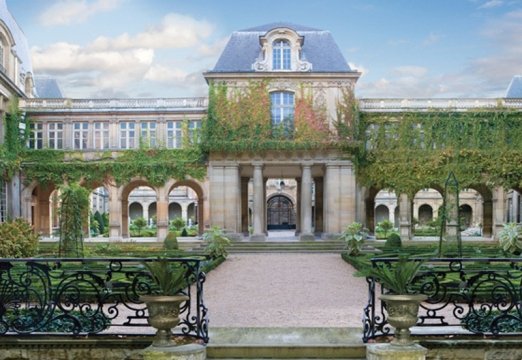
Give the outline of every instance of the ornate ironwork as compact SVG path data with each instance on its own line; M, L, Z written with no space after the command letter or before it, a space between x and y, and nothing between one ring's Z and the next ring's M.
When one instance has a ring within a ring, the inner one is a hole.
M423 335L474 335L487 336L518 335L522 334L522 259L474 258L435 258L427 260L422 272L414 279L414 284L419 293L427 295L428 299L421 304L417 326ZM364 310L364 329L363 340L366 342L371 339L392 334L394 329L388 324L386 308L377 298L376 293L379 288L374 278L367 278L369 294L368 302ZM371 261L389 263L398 259L380 258ZM380 293L384 293L384 289L380 288Z
M151 258L143 259L62 259L0 259L0 335L42 333L65 334L144 334L144 327L152 329L147 323L147 309L140 300L140 296L155 293L156 288L149 273L144 268L143 263L156 260ZM168 258L169 261L180 263L186 270L186 279L190 286L182 292L190 298L180 308L181 323L174 330L175 334L196 337L208 343L208 328L207 309L203 300L203 285L205 281L205 275L201 268L205 258Z

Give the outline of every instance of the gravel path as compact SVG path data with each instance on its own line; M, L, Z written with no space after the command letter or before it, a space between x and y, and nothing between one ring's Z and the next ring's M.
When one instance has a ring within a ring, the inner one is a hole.
M353 277L354 269L340 258L340 254L292 254L271 253L267 254L231 254L224 263L208 274L205 284L205 302L209 310L210 327L362 327L363 308L367 301L367 285L364 278Z

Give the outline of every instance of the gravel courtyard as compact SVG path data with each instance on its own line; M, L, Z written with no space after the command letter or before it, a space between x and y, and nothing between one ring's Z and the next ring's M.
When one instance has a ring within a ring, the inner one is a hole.
M339 254L305 254L268 253L264 254L230 254L227 261L208 274L205 284L205 302L209 310L209 327L362 327L363 308L367 301L367 285L364 278L353 277L354 269L342 260Z

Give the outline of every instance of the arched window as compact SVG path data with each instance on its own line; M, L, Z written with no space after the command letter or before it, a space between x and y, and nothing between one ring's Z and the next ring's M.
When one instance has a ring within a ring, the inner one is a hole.
M294 109L294 94L291 92L283 91L281 92L271 92L271 106L272 126L277 127L282 129L286 135L293 133Z
M273 49L272 50L272 70L291 70L291 49L289 41L280 39L274 41L272 45Z

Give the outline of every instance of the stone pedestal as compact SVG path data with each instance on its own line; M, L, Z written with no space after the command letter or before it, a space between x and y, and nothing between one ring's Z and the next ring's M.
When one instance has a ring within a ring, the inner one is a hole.
M141 351L138 358L145 360L206 360L206 347L201 345L195 344L189 344L187 345L176 346L170 347L157 347L151 346ZM134 360L137 356L132 358Z
M417 344L406 346L400 346L389 344L369 344L367 347L367 360L426 360L427 349Z

